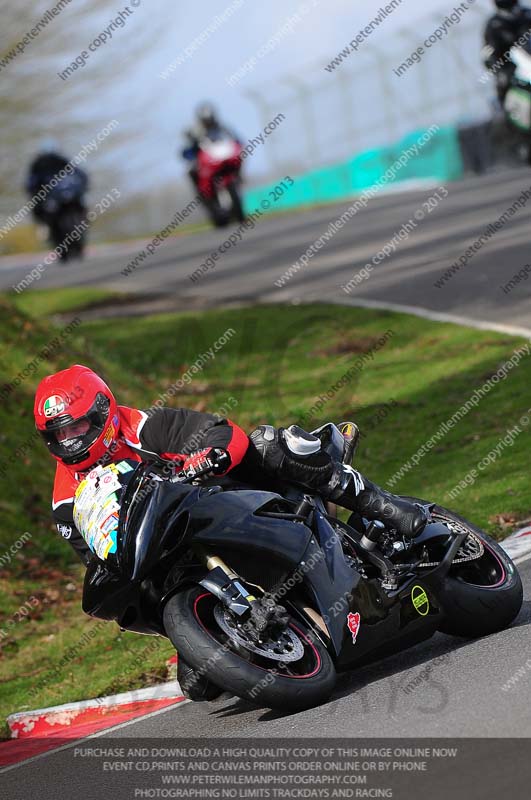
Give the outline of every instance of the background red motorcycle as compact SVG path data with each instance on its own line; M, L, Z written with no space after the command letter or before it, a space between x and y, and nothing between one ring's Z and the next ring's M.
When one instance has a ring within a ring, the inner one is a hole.
M242 147L240 143L224 135L217 137L204 138L200 143L197 158L197 184L202 201L214 225L220 227L228 224L233 220L243 222L245 218L240 191L241 187L241 181Z

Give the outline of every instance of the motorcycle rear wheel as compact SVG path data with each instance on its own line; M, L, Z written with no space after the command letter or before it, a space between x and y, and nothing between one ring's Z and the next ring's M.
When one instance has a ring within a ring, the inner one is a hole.
M481 530L451 510L436 505L433 510L434 516L443 521L454 522L460 527L468 530L482 542L484 552L481 558L452 566L439 597L445 616L439 628L441 632L451 635L469 638L474 638L496 633L506 628L514 621L521 609L523 600L523 589L520 576L513 562L497 542ZM426 501L415 498L406 498L425 505Z
M299 621L290 620L289 627L297 636L304 648L304 656L283 668L280 661L269 660L250 651L245 651L226 635L215 619L214 610L219 604L219 600L200 586L192 586L171 597L164 608L163 617L166 634L182 657L197 670L220 687L255 704L285 711L298 711L319 705L330 697L336 683L336 672L331 658L322 642L303 627Z

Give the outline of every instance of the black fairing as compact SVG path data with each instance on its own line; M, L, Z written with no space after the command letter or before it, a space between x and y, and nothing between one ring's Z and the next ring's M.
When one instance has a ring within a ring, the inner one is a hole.
M314 519L315 534L311 539L304 555L305 566L309 568L305 573L306 584L312 596L313 604L326 623L330 636L332 648L337 656L343 646L345 619L349 609L349 597L357 588L361 580L361 575L346 562L341 543L339 538L329 522L320 512L316 512ZM336 603L343 603L344 613L334 615L331 611Z
M258 515L261 509L271 503L283 502L280 496L270 492L250 490L223 492L219 486L204 487L153 480L146 485L146 479L152 471L143 467L128 488L121 509L116 558L116 566L120 572L134 581L143 579L165 557L182 543L185 538L221 554L227 550L245 552L247 558L266 558L283 561L286 569L291 569L299 563L311 535L310 530L299 522L276 519Z
M190 511L202 496L213 491L205 488L170 483L166 481L152 481L147 487L144 483L139 491L145 493L140 497L133 492L131 497L129 491L121 511L119 527L116 564L122 574L127 575L131 581L141 580L149 574L165 556L180 544L186 532Z
M377 580L360 580L353 591L349 608L340 612L343 636L336 663L339 670L353 667L388 655L416 644L432 636L438 628L443 614L438 598L439 592L446 578L451 560L446 563L441 562L437 567L413 572L397 591L384 592ZM456 539L443 523L435 521L426 526L422 534L415 539L415 545L419 547L430 543L431 548L440 549L441 556L448 551L451 544L457 549ZM415 608L412 597L413 592L418 592L418 587L427 594L428 601L426 613L421 613ZM347 614L360 613L361 624L355 643L347 624Z
M129 483L122 504L116 553L103 562L93 558L85 576L83 606L84 612L107 619L115 619L124 627L143 632L161 632L160 601L177 587L178 578L172 584L172 565L191 540L206 551L228 559L232 569L242 568L248 580L254 580L269 589L276 583L281 581L298 566L311 538L311 529L299 522L260 516L259 511L268 504L285 503L278 494L249 490L223 492L218 486L202 487L149 479L154 469L143 464Z
M101 619L114 620L123 628L140 633L165 635L158 608L159 594L150 580L139 583L133 583L127 578L118 573L109 571L97 558L93 558L89 564L85 575L83 593L82 607L84 612Z
M440 623L441 613L437 597L459 541L441 522L429 523L416 545L433 544L444 554L445 562L436 568L423 571L414 570L398 592L384 591L378 579L363 577L345 555L337 527L344 527L353 539L360 538L353 529L326 517L321 503L306 521L280 517L294 512L294 505L275 493L248 489L224 491L218 486L203 487L148 479L154 468L144 465L137 469L126 490L122 504L116 555L105 564L94 558L87 571L84 588L83 607L85 612L106 619L115 619L122 627L139 632L164 634L161 617L165 599L185 585L200 582L206 571L204 559L191 554L190 543L195 551L219 556L247 582L256 583L267 591L292 583L298 604L292 610L303 615L301 607L307 604L320 614L327 626L329 636L323 636L338 668L343 669L413 644L431 636ZM426 613L420 613L413 601L413 592L425 592L428 601ZM347 624L349 613L361 615L359 629L354 637Z
M194 508L189 522L194 533L194 541L215 552L223 553L227 550L245 552L247 561L255 558L263 576L265 563L269 566L269 559L278 560L284 563L286 569L292 569L297 566L302 558L311 537L311 531L307 526L299 522L262 516L260 512L270 504L283 501L279 495L265 491L242 490L230 492L217 492L205 497Z

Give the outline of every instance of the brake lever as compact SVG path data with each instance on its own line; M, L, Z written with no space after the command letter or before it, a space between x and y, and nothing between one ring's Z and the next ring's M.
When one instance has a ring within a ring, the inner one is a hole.
M195 473L193 476L189 476L184 472L182 471L178 473L170 479L171 482L183 484L194 481L198 478L211 473L212 467L203 470Z
M198 478L202 477L206 475L216 474L212 471L224 466L217 461L209 467L197 472L191 476L187 476L185 472L182 471L178 473L172 478L170 480L175 483L185 483L192 482Z

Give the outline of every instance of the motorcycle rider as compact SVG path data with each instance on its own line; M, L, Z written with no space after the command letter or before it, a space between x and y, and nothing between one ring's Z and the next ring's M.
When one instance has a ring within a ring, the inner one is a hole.
M42 379L37 389L34 407L36 427L57 464L52 499L53 516L59 533L66 539L86 566L93 555L74 523L74 503L76 488L94 466L127 460L137 462L147 461L165 465L168 476L183 471L189 478L206 469L219 480L229 473L237 482L249 485L259 480L269 484L279 479L297 484L319 493L325 498L363 514L368 519L384 519L402 535L412 538L422 531L427 521L425 513L420 507L384 491L347 465L334 462L322 448L320 439L295 426L286 429L263 425L247 436L235 422L209 414L181 408L160 407L144 410L118 405L113 393L103 379L85 365L75 365ZM216 696L216 688L193 673L192 669L179 659L179 680L184 691L189 684L189 696L198 699Z
M26 192L32 197L42 189L48 186L52 179L68 166L69 162L67 158L60 154L58 144L52 139L44 139L40 146L39 152L30 165L25 185ZM50 220L46 210L46 199L40 199L33 209L33 214L38 222L49 224ZM78 167L73 167L80 180L80 193L84 194L88 189L88 178L85 172Z
M485 45L484 49L485 65L495 75L499 100L502 106L516 68L509 56L510 51L517 41L531 30L531 9L520 5L520 0L495 0L496 12L488 21L485 31Z
M239 139L234 132L221 123L216 110L212 104L208 102L204 102L197 107L196 114L196 120L194 126L184 131L185 141L185 146L181 152L182 156L189 165L189 175L195 187L198 188L198 177L197 158L201 141L206 138L215 139L221 137L227 137L240 144Z
M91 369L82 365L75 365L42 379L37 389L34 408L36 426L51 454L57 462L52 501L53 515L59 532L71 545L86 565L93 554L73 523L74 493L84 475L97 465L125 460L154 462L168 466L168 474L182 469L189 472L214 462L223 454L228 466L222 473L233 468L241 461L248 447L248 437L238 426L227 420L220 420L212 415L185 409L157 408L144 411L119 405L107 384Z

